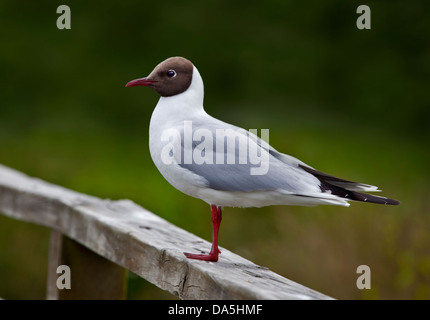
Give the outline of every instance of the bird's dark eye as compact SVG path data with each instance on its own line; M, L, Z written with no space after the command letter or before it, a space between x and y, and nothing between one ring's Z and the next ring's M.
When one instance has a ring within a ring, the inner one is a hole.
M167 75L169 78L173 78L176 77L176 71L172 69L171 69L167 71Z

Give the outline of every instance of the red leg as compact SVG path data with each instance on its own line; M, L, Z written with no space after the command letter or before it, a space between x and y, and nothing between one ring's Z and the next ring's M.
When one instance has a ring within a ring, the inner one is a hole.
M213 239L212 246L211 250L209 254L198 254L184 253L184 254L187 258L208 261L214 261L214 262L218 261L218 254L222 253L218 250L218 234L222 217L222 207L218 207L215 205L211 205L212 214L213 232Z

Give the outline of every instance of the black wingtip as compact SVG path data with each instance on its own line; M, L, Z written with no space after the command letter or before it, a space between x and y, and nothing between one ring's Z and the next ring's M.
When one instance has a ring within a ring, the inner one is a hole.
M396 200L384 197L372 195L365 193L355 191L347 190L349 189L336 185L340 182L348 184L359 184L352 181L342 179L329 175L308 167L301 165L299 167L311 174L315 176L320 182L320 187L322 192L329 192L340 197L351 200L378 204L389 205L398 205L401 203Z
M401 203L402 202L393 199L385 198L384 200L387 202L384 204L391 205L400 205Z
M400 203L399 201L392 199L384 197L372 195L364 193L342 189L342 188L330 186L330 190L335 192L333 192L333 193L348 199L361 202L365 202L377 204L388 205L399 205Z
M377 204L388 205L398 205L401 203L396 200L388 198L355 191L348 190L337 186L332 185L326 182L321 182L321 186L323 190L331 192L331 193L347 199L361 202L365 202Z
M371 195L363 193L359 193L360 195L359 199L358 201L374 203L378 204L389 205L398 205L401 203L398 201L393 199L382 197Z

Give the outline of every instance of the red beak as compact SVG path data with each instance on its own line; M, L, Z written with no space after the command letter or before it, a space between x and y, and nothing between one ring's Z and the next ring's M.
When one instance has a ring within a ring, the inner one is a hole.
M129 82L125 85L125 87L142 86L149 86L158 81L153 80L150 80L146 78L139 78L141 79L136 79Z

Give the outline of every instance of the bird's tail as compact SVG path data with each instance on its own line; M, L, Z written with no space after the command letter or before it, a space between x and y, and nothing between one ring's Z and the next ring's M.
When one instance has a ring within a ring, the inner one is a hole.
M355 182L338 178L321 172L306 166L299 165L302 169L313 175L320 180L321 191L325 193L330 193L345 199L346 200L350 200L363 202L367 202L379 204L394 205L398 205L401 203L396 200L384 197L367 194L359 191L371 192L380 191L376 186L369 185Z
M360 192L346 189L326 182L321 182L321 189L325 192L330 192L330 193L349 200L364 202L368 202L378 204L395 205L399 205L400 203L399 201L392 199Z

